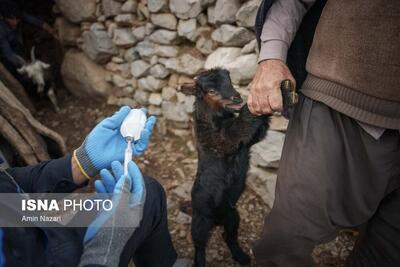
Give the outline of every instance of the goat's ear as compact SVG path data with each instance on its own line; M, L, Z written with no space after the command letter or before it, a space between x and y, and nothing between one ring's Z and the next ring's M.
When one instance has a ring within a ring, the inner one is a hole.
M189 95L194 95L196 94L196 90L197 88L195 84L196 83L186 83L184 84L183 84L178 87L178 91L179 91L184 94Z
M41 66L45 69L51 68L50 67L50 65L46 63L42 62L41 61Z

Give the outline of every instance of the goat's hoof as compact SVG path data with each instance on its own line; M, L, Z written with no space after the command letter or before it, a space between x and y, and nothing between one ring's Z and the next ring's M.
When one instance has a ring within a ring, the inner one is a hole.
M236 255L233 255L233 259L241 265L243 266L248 265L250 265L251 261L251 260L250 256L243 252L239 252L241 253L236 253Z

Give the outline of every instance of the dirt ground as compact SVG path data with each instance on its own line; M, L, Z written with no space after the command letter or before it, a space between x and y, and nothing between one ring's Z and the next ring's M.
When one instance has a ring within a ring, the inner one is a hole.
M144 156L136 159L144 174L154 176L165 188L168 198L169 225L174 245L180 258L193 258L193 248L190 233L190 216L180 211L180 206L190 199L189 191L196 169L196 154L193 141L190 136L183 139L169 134L161 134L158 128L153 136L150 146ZM35 116L43 123L58 132L65 138L69 152L71 152L81 144L84 138L97 123L107 116L118 110L118 107L92 101L76 99L64 91L59 91L62 112L56 115L45 100L39 105L39 111ZM270 211L258 195L248 189L242 196L238 205L241 217L240 242L248 253L251 245L256 241L262 230L263 218ZM341 267L354 242L353 232L342 232L334 242L316 248L313 255L319 267ZM221 229L216 228L213 233L208 246L207 252L208 266L212 267L223 266L236 266L231 257L226 246L221 237Z

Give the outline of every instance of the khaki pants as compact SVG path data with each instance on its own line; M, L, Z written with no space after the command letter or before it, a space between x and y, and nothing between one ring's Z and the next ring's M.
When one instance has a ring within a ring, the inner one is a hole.
M388 267L400 266L400 133L394 130L387 130L380 139L376 140L364 131L355 120L337 112L322 103L310 99L302 95L290 122L284 146L278 177L275 202L271 212L266 218L262 236L253 249L257 263L264 267L308 267L313 265L311 253L315 245L332 240L340 228L350 228L364 225L365 229L347 263L348 266Z

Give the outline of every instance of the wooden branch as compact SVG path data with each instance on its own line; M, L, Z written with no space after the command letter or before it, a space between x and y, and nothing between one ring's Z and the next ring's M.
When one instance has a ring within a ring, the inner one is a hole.
M22 137L14 128L4 117L0 115L0 133L16 150L20 156L27 164L31 165L36 164L39 162L31 148Z
M36 111L33 104L30 99L24 88L20 82L6 69L4 65L0 63L0 79L4 84L5 86L11 90L16 97L25 107L29 109L30 112L35 113Z

